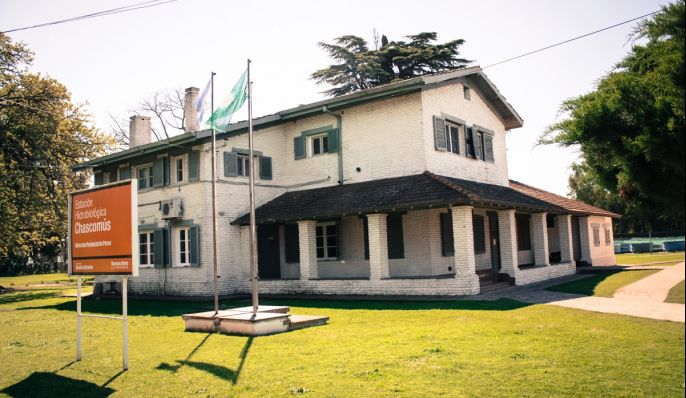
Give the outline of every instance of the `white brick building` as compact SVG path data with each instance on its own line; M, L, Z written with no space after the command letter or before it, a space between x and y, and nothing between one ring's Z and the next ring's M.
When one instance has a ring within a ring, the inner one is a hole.
M614 264L611 218L617 215L509 180L507 168L506 132L522 126L522 120L478 67L403 81L282 111L254 120L255 163L260 291L266 293L429 295L477 294L482 284L505 279L520 285L574 273L577 263ZM140 276L131 280L129 287L135 294L205 296L213 294L210 131L191 131L164 141L150 143L149 120L133 116L131 123L132 148L79 165L94 170L96 184L137 177L139 186L139 233L141 260ZM217 137L217 186L218 254L220 294L248 293L249 285L248 184L247 123L241 121ZM191 104L198 89L188 89L186 103ZM193 109L188 106L186 120L194 120Z

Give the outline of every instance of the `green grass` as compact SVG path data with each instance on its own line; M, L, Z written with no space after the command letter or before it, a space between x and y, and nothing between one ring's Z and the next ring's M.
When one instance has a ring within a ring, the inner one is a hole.
M631 253L617 254L616 257L617 264L622 265L642 265L660 262L671 262L676 263L684 260L684 252L661 252L652 254L648 253ZM672 264L654 264L657 265L674 265Z
M182 313L209 309L211 303L129 301L130 370L121 373L121 323L114 320L84 319L83 361L74 363L75 337L75 300L57 297L62 291L41 289L0 295L0 396L113 396L163 397L174 396L287 397L489 397L586 396L623 397L684 395L684 324L592 312L545 305L531 306L513 301L477 302L271 301L264 304L290 304L293 313L329 315L330 324L272 336L251 338L183 332ZM121 313L119 300L84 300L84 311L103 314ZM222 307L242 306L246 302L224 301Z
M684 287L685 282L683 279L682 281L670 289L668 296L664 302L670 303L685 304L685 285Z
M553 291L603 297L612 297L617 289L639 280L660 271L661 270L632 270L630 271L612 271L602 272L587 278L550 287L546 289Z
M76 283L76 277L70 277L65 273L56 273L54 274L45 274L27 275L12 277L0 277L0 286L9 287L21 287L30 285L63 283L74 284ZM91 277L84 277L81 279L85 282L89 282L94 279Z

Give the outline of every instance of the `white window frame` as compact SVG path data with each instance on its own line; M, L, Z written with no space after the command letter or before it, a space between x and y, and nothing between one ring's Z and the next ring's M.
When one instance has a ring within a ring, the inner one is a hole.
M142 261L140 261L139 268L150 268L154 267L154 231L144 231L139 233L139 257L145 256L145 263ZM140 237L145 234L147 242L142 244ZM146 253L144 253L143 247L145 248ZM139 258L139 260L143 260L143 258Z
M190 227L178 227L175 232L177 252L175 266L182 267L190 267L191 249L190 231ZM182 250L182 243L186 243L184 245L185 250ZM182 241L182 236L181 236L184 231L184 238ZM183 261L183 255L185 255L185 261Z
M249 155L236 154L236 172L237 176L242 177L250 177L250 162Z
M337 261L340 254L340 237L338 236L338 232L335 227L337 223L334 221L330 222L316 223L315 236L316 236L317 229L320 227L322 228L322 247L324 256L322 257L317 256L317 261ZM328 245L328 235L326 234L326 230L328 226L334 226L334 230L336 231L336 245ZM335 247L337 256L332 257L328 256L328 249L331 247ZM316 249L320 248L316 244Z
M446 148L448 153L457 154L459 155L462 146L461 143L461 135L460 131L464 128L459 124L448 121L447 120L445 125L446 143ZM457 130L457 134L456 138L457 142L457 152L453 152L452 143L453 141L450 132L451 127Z
M185 156L180 156L173 158L174 182L177 184L185 183L188 179L188 167L187 156L183 155ZM181 179L179 179L179 170L181 175ZM179 161L182 167L179 169Z
M140 190L149 189L153 187L154 181L154 174L153 163L142 165L136 167L136 177L138 180L138 189ZM144 169L146 170L147 174L145 178L146 184L145 186L141 187L140 183L141 179L140 176L140 171Z
M321 133L319 134L315 134L308 137L309 143L308 147L311 157L323 155L329 153L328 133ZM315 153L315 144L319 147L320 151L319 153ZM324 140L328 141L327 142L326 149L324 146Z

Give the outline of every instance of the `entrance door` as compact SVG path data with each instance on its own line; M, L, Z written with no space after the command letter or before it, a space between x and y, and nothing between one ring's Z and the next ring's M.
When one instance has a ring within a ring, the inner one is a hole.
M573 258L576 263L580 262L581 258L581 245L580 232L579 217L573 216L571 220L572 224L572 230L573 252Z
M267 224L265 225L258 225L257 230L258 274L261 279L280 279L280 265L279 230L278 224Z
M491 260L492 274L493 282L498 282L498 275L501 269L501 260L499 242L499 225L497 213L490 210L487 214L489 221L489 240L491 256Z

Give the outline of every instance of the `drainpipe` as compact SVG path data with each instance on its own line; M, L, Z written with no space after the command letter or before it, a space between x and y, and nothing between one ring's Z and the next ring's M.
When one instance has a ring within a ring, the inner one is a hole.
M341 113L332 112L326 106L322 106L322 112L326 113L336 118L337 127L338 133L338 182L341 186L344 181L343 166L343 158L342 135L342 118Z

